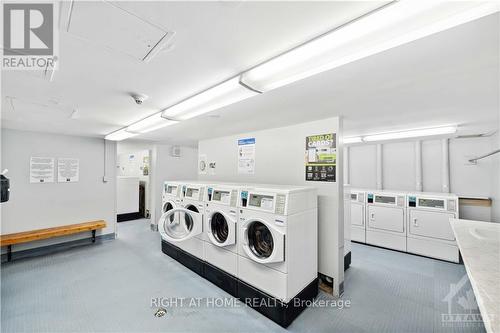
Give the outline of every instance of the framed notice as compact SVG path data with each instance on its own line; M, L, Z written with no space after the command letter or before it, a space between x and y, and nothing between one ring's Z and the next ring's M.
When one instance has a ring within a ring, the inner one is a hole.
M30 157L30 183L54 183L54 173L55 165L54 158L48 157Z
M336 142L336 134L334 133L315 135L306 137L305 158L305 181L336 182L336 159L337 155Z
M244 139L238 139L238 174L254 174L255 170L255 138L248 138Z
M58 182L79 182L79 159L75 158L58 158Z

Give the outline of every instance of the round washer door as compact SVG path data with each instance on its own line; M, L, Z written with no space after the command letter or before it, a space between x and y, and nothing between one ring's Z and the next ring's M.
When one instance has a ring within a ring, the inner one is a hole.
M244 223L243 230L243 234L244 238L243 243L243 248L246 254L253 260L260 263L275 263L284 261L285 241L283 233L262 220L249 220Z
M158 225L158 229L163 239L172 242L180 242L191 238L201 233L202 229L202 219L201 214L184 208L174 208L166 211L160 218Z
M223 247L223 246L234 245L236 242L236 224L235 220L223 212L219 211L213 211L208 215L207 224L207 234L211 242L215 245Z

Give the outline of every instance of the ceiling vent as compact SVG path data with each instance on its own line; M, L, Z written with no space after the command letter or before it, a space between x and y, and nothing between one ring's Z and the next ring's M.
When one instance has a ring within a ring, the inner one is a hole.
M172 146L171 151L171 156L174 157L181 157L181 150L180 146Z
M67 32L76 37L101 46L107 49L125 54L139 60L147 62L157 55L161 50L172 48L171 39L175 32L166 31L109 1L73 1L68 5L65 28Z
M29 101L9 96L6 96L5 101L5 112L2 113L3 118L10 120L45 121L67 119L73 118L76 111L76 109L70 106L52 103L50 102L41 102Z

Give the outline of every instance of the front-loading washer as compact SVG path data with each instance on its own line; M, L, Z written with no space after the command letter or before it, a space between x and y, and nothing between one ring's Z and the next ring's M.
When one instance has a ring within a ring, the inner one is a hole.
M164 207L164 212L160 218L158 225L158 230L162 239L162 251L192 270L201 275L203 274L203 264L204 248L203 241L198 238L203 232L203 215L198 211L184 207L182 197L185 184L175 183L178 189L179 197L175 199L175 205L172 204L172 200L166 200Z
M207 204L205 210L205 222L204 220L207 241L205 243L205 276L208 280L235 296L237 284L236 282L237 270L237 232L238 210L237 203L239 191L239 186L224 184L220 185L209 186L207 190Z
M284 327L288 326L304 308L302 300L312 300L318 293L317 278L318 245L317 212L317 196L315 188L277 185L256 185L251 190L240 190L238 233L238 296L245 304L249 299L274 300L274 302L258 305L255 309Z

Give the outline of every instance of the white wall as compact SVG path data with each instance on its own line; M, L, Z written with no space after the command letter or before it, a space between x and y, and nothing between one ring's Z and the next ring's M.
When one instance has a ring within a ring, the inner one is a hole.
M108 183L103 183L104 169L104 140L102 139L41 133L2 129L1 134L2 155L1 168L10 169L7 175L10 179L11 191L9 201L1 204L1 233L5 234L101 219L107 221L107 227L97 234L109 234L115 232L116 218L115 198L116 194L115 168L116 146L114 142L106 142L106 171L108 178ZM41 157L70 157L79 158L80 164L79 181L74 183L60 183L30 184L30 156ZM89 233L57 238L14 246L13 251L89 237Z
M464 197L490 197L498 200L497 182L491 182L498 173L498 164L495 169L494 159L483 159L476 165L472 165L466 161L473 157L490 151L491 138L450 139L449 144L450 178L450 191ZM416 186L415 167L415 140L409 141L384 143L382 157L383 163L383 188L393 190L414 191ZM375 180L376 150L375 145L362 144L349 146L349 167L351 186L363 188L375 188ZM430 192L441 192L441 167L442 161L441 140L422 140L422 167L423 191ZM492 212L491 208L463 206L460 212L462 218L484 220L492 220Z
M118 143L117 148L118 154L125 154L134 153L143 150L151 150L150 163L151 199L151 224L157 224L158 220L161 215L161 197L163 182L169 180L193 180L197 179L197 160L198 152L197 148L189 147L181 147L181 157L175 157L171 156L171 152L172 146L165 144L158 144L153 142L133 140L126 140Z
M319 247L319 272L334 278L334 292L338 294L339 290L339 285L343 280L343 249L344 245L342 191L343 184L342 157L342 148L338 149L337 164L337 183L306 182L304 160L306 136L335 132L339 135L341 126L337 117L286 127L265 130L200 141L198 148L200 154L206 154L208 162L216 161L215 175L199 175L199 179L205 180L298 185L314 186L318 189ZM237 139L256 137L256 156L255 175L239 175L237 158L238 152Z

